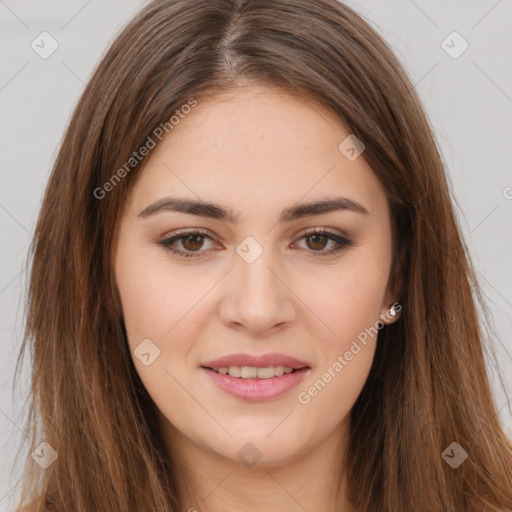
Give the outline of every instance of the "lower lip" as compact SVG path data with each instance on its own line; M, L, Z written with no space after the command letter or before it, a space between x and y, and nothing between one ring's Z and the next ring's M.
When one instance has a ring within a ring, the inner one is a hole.
M310 368L308 367L277 377L266 379L243 379L220 374L208 368L201 367L219 388L230 395L248 401L266 401L277 397L291 390L301 382Z

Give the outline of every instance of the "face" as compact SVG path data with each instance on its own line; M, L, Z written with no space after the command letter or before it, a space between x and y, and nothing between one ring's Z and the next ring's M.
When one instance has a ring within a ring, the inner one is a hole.
M368 376L378 336L379 318L392 322L387 312L396 298L387 289L392 259L392 235L389 206L383 189L362 155L354 160L352 151L338 147L350 134L337 117L322 106L273 88L251 86L237 89L228 94L199 98L196 105L150 153L147 164L133 187L120 222L115 251L115 274L133 362L143 383L158 408L170 446L180 438L213 455L236 461L246 453L260 458L261 467L285 463L318 446L349 428L349 413Z

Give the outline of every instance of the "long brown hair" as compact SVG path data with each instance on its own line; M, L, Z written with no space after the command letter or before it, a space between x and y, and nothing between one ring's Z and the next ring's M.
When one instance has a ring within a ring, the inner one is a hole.
M346 461L350 502L360 512L437 512L502 511L512 509L512 445L503 432L491 394L484 358L486 336L476 306L481 299L470 259L459 232L442 160L414 87L386 43L360 16L336 0L156 0L147 5L121 32L102 59L76 107L64 137L45 194L30 253L32 264L28 294L26 331L18 364L29 349L32 361L31 406L28 421L32 449L44 440L59 454L57 460L43 471L29 456L23 495L39 511L181 511L176 482L177 467L165 452L155 416L155 406L140 381L130 357L113 270L112 251L118 222L129 190L144 167L144 159L129 168L102 199L97 191L143 146L156 127L167 122L178 108L193 99L248 83L278 86L309 102L327 105L365 145L364 156L384 187L392 212L395 254L391 277L404 307L399 321L381 331L371 373L352 411L351 437ZM441 455L455 441L469 456L456 470Z

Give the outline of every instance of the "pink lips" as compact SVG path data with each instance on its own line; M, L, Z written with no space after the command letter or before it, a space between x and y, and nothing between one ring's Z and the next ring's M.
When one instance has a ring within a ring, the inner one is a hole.
M295 369L300 369L308 366L306 362L277 353L266 354L258 356L240 353L237 353L201 364L202 367L217 369L223 367L239 366L264 367L277 366L281 365Z
M259 356L254 356L246 354L235 354L204 363L201 367L218 387L229 395L248 401L263 401L272 399L285 393L298 385L309 371L310 367L303 361L280 354L267 354ZM213 370L219 368L233 366L248 366L261 368L273 366L286 366L294 369L294 372L267 379L260 379L256 378L246 379L223 375Z

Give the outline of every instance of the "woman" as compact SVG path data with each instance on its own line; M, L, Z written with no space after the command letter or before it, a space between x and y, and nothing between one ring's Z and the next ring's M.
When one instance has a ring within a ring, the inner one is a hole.
M33 354L32 406L29 424L33 436L23 503L32 503L30 510L127 511L307 510L312 511L503 511L512 510L512 446L504 434L492 401L483 355L484 336L474 305L479 297L472 267L455 220L444 169L424 112L410 81L384 41L352 9L334 1L155 0L143 9L118 36L96 70L74 112L48 184L35 235L24 350Z

